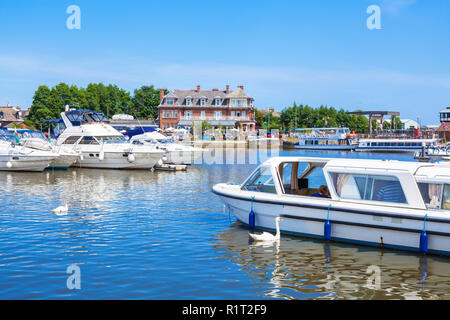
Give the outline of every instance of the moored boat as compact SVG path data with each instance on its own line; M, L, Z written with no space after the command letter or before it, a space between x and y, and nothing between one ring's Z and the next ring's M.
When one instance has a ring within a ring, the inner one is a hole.
M0 127L0 170L5 171L42 171L48 167L53 160L57 158L57 154L51 151L36 150L19 145L15 136L5 128Z
M281 232L295 235L367 245L449 255L450 249L450 165L446 163L427 163L396 161L340 159L296 157L276 157L268 160L260 166L240 185L222 183L213 186L213 192L219 196L234 216L243 223L261 229L275 230L275 218L279 216L285 219L280 224Z
M317 150L327 150L350 151L356 149L358 146L358 140L356 135L351 133L348 128L309 128L303 129L296 129L294 134L299 140L294 144L294 148L298 149Z
M393 152L410 153L414 153L422 150L422 146L425 145L425 147L433 146L438 141L435 139L365 139L360 141L356 151L361 152Z

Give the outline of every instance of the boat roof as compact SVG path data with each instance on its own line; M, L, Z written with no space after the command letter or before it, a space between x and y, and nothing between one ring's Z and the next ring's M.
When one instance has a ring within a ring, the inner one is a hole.
M450 164L444 163L431 163L415 162L392 160L378 160L366 159L344 158L328 158L306 157L273 157L264 162L264 165L277 166L284 162L307 162L312 163L329 168L350 169L359 169L384 172L408 172L413 175L424 179L426 178L435 180L435 177L439 178L440 177L444 180L449 181L450 177Z
M416 139L412 138L406 139L401 139L397 138L393 139L385 138L387 139L361 139L360 142L409 142L407 143L416 142L433 142L437 140L438 139Z

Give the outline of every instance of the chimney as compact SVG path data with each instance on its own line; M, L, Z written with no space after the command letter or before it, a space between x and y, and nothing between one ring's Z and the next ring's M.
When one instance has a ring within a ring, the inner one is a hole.
M226 85L226 93L229 94L230 93L230 89L229 91L230 87L229 85Z
M200 92L200 85L197 85L197 90L195 91Z
M244 86L243 85L239 85L238 88L240 88L243 92L244 90Z
M161 88L160 91L160 104L162 102L164 95L164 89Z

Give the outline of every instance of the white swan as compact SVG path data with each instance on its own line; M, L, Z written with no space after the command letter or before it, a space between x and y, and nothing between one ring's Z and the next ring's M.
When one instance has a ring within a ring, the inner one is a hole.
M68 210L68 207L67 202L64 206L60 206L52 210L52 213L58 215L63 215L67 214Z
M255 234L249 233L250 237L251 237L256 241L267 241L265 242L272 241L270 242L278 241L280 238L280 231L279 222L282 221L283 221L283 219L279 217L277 217L275 218L276 230L276 234L274 235L270 233L266 232L264 232L261 234Z

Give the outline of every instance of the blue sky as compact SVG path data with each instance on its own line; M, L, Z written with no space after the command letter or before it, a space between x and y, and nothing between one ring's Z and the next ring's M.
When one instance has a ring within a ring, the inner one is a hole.
M30 107L35 89L42 83L52 87L60 82L84 86L91 82L113 83L130 91L147 84L170 89L190 89L199 84L204 88L224 88L227 83L233 88L242 84L248 93L255 98L255 105L260 108L274 107L280 111L294 102L315 106L326 105L349 110L364 109L384 109L400 111L402 118L421 119L422 123L437 124L439 111L450 104L450 0L318 0L314 1L288 0L266 1L241 0L213 1L107 0L58 0L0 1L0 105L10 104ZM66 29L67 7L74 4L81 8L81 30ZM368 6L373 4L381 7L381 30L369 30L366 25Z

